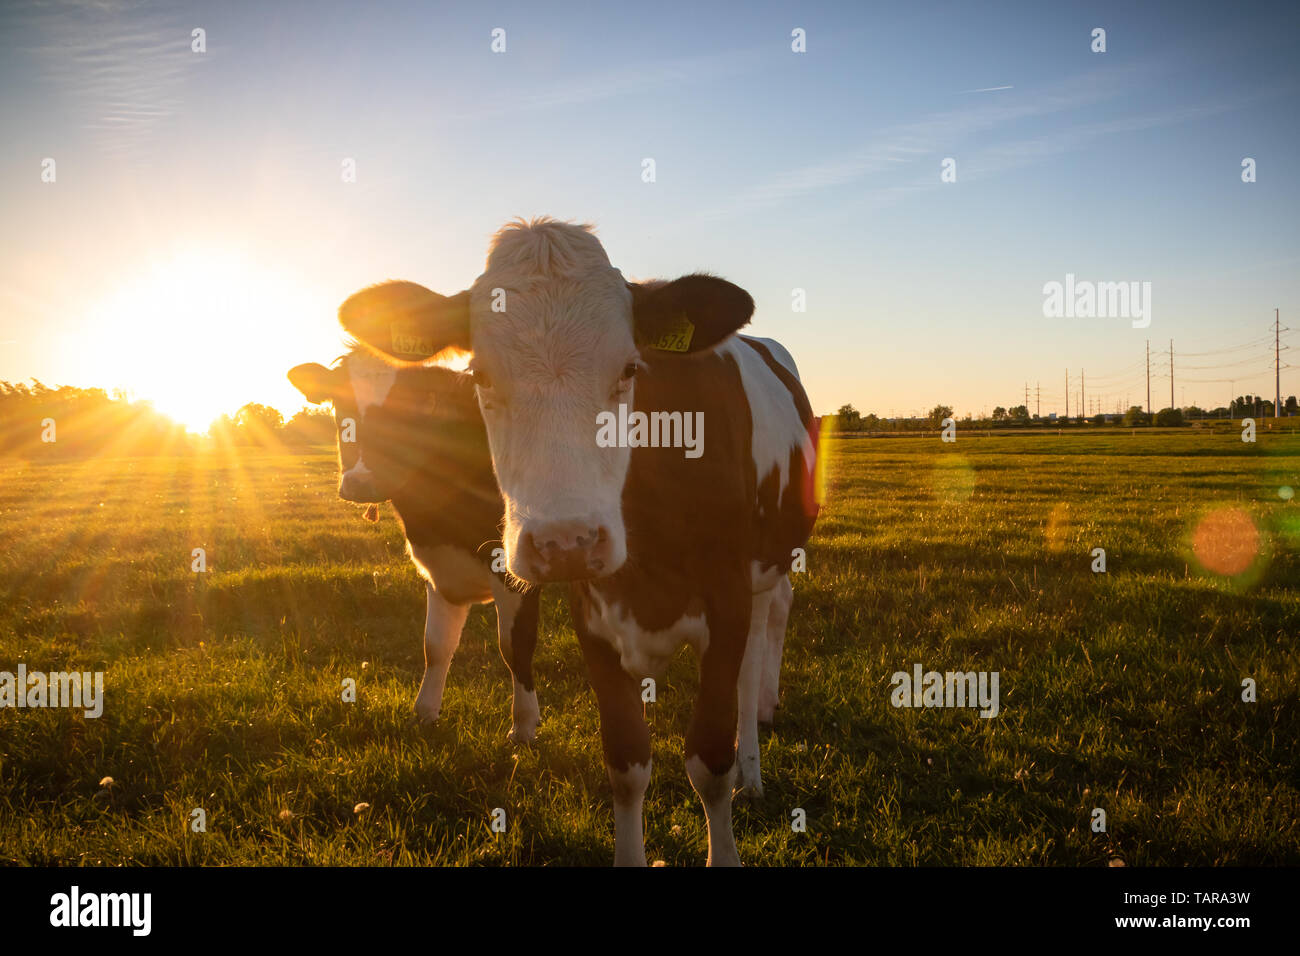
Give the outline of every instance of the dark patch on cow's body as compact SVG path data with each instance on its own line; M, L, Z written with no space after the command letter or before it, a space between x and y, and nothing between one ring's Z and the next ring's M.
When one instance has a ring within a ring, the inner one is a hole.
M651 757L649 728L644 719L639 683L623 669L618 654L606 640L593 634L587 624L586 615L589 596L582 585L575 584L572 589L572 613L575 629L598 703L603 751L607 767L625 773L632 764L648 764Z
M540 612L540 587L528 587L523 594L520 606L511 625L509 647L510 658L506 662L514 677L527 691L534 691L534 681L532 669L532 662L536 646Z
M749 632L752 592L751 559L784 572L789 569L792 549L806 543L815 514L804 507L808 470L799 447L791 449L788 485L782 494L775 467L759 481L752 452L753 420L740 369L731 355L715 352L684 356L663 356L649 350L642 354L648 366L637 382L636 411L704 412L703 456L688 460L680 448L634 448L621 502L629 552L626 565L613 575L575 585L574 617L583 636L594 593L604 604L621 608L644 630L661 631L702 610L710 637L700 660L700 688L686 742L687 758L697 754L714 774L724 774L734 761L737 711L737 680ZM607 759L620 771L640 753L644 722L624 719L628 703L604 703L626 697L628 675L605 666L610 644L586 635L582 640L585 656L598 655L599 665L591 665L593 684L600 699ZM805 423L812 421L811 408L796 378L778 373ZM767 350L751 342L770 365L775 364ZM616 719L606 724L607 708Z
M716 353L662 358L650 351L645 356L648 367L637 380L636 411L649 413L659 411L704 412L704 454L696 459L687 459L680 448L633 448L622 503L629 559L621 571L590 583L605 601L627 608L641 628L660 631L679 621L692 603L695 609L705 606L723 577L743 565L753 549L754 529L751 514L755 479L750 452L751 418L738 371L732 361Z

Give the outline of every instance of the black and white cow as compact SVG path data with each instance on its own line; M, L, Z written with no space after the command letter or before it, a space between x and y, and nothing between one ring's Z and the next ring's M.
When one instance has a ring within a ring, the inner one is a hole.
M359 342L332 367L304 363L289 371L290 380L311 403L332 403L337 427L340 464L339 497L361 503L391 501L403 527L409 555L426 582L427 604L424 643L426 670L414 705L418 721L429 724L439 716L448 669L472 604L495 602L501 653L513 676L512 742L529 742L536 734L540 713L531 669L539 618L539 588L509 582L499 555L503 502L493 473L486 433L468 376L442 366L394 362L395 357L426 358L437 352L411 336L401 320L410 309L425 307L433 294L419 287L393 283L355 293L340 309L340 322Z
M750 320L754 302L741 288L709 275L693 275L665 283L631 284L612 265L590 228L547 219L509 224L495 237L485 271L468 291L426 300L406 317L431 347L456 346L473 351L472 372L505 505L504 545L510 571L531 583L572 580L575 625L599 703L605 758L614 794L616 864L645 865L642 807L651 772L650 740L640 697L642 677L656 677L683 642L693 644L700 658L700 685L686 742L687 773L705 808L711 865L739 864L731 823L731 801L738 771L741 790L759 791L757 718L770 718L791 595L789 576L793 551L805 544L817 513L813 485L817 424L789 354L774 342L734 334ZM631 413L644 413L660 447L645 447L645 421L625 429ZM609 442L611 421L620 440Z

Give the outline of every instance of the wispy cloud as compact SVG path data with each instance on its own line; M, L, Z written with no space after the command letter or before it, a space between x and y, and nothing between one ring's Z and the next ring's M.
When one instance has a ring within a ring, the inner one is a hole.
M184 84L203 57L190 51L190 26L176 19L174 15L145 5L119 0L97 0L83 3L58 2L38 7L8 22L5 29L18 31L10 42L35 58L45 83L57 91L76 124L91 133L93 145L106 155L128 155L143 149L161 125L183 107Z
M1105 137L1176 125L1235 110L1254 97L1238 97L1230 99L1221 99L1183 108L1143 114L1111 120L1080 124L1042 136L1014 140L974 151L964 166L967 179L977 179L1028 165L1083 148L1092 142Z
M452 115L448 119L474 119L512 113L526 113L577 106L605 100L622 99L738 74L756 68L771 53L761 48L704 54L659 62L630 64L620 68L586 75L537 90L518 89L509 91L490 101L478 102Z
M982 147L972 141L983 135L1003 131L1025 122L1042 122L1120 98L1149 72L1149 68L1131 68L1082 75L1048 90L970 107L938 111L914 121L882 129L865 145L839 156L780 173L739 192L731 200L701 214L701 219L717 219L768 208L829 189L867 180L886 172L895 180L901 168L918 158L962 154L962 181L990 175L1083 147L1097 138L1190 121L1241 106L1244 100L1211 102L1176 110L1073 125L1063 130L1055 123L1050 131ZM878 202L891 202L922 190L940 187L937 166L931 175L911 183L885 185L855 192L857 198Z
M963 93L978 93L1002 91L1013 89L1014 85L1006 85L1002 86L999 86L961 91Z

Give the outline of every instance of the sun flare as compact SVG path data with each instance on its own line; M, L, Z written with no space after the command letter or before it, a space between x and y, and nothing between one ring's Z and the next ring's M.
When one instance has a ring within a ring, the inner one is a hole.
M246 402L257 401L279 408L287 416L300 405L285 381L285 371L307 347L301 339L319 339L332 328L330 308L281 276L237 253L204 250L181 252L155 262L114 289L91 309L75 344L88 379L111 389L122 388L135 400L144 400L192 431L203 432L221 413L232 414Z

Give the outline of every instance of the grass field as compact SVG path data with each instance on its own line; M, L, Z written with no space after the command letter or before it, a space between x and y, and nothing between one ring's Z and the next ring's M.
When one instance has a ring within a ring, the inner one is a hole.
M1189 864L1300 863L1300 507L1283 489L1300 489L1300 436L1172 433L1108 431L1101 435L843 440L829 445L828 497L796 589L776 728L761 738L766 797L736 809L741 859L754 865ZM105 670L107 702L99 720L64 710L0 710L0 861L28 864L610 864L614 834L594 703L560 588L546 591L536 669L543 719L535 746L507 744L509 693L490 608L474 610L452 669L440 723L423 733L408 724L422 668L423 593L388 508L377 526L336 498L333 453L313 454L0 465L0 670ZM657 765L646 803L647 857L677 866L705 861L704 816L682 768L683 737L695 684L694 659L683 650L649 711ZM892 707L890 676L920 663L926 669L999 671L1002 713ZM206 548L209 572L190 571L194 547ZM507 833L492 834L488 815L506 809ZM206 810L207 833L189 831L192 809ZM1092 573L1092 548L1106 549L1107 573ZM791 832L793 808L807 811L807 833ZM358 702L341 702L341 682L356 679ZM1107 832L1091 831L1093 808L1106 810ZM1243 679L1256 681L1258 702L1242 702Z

